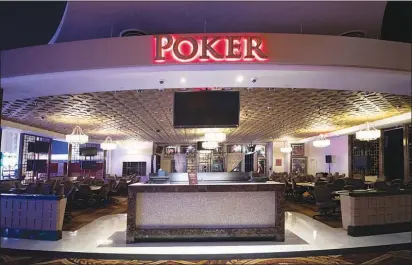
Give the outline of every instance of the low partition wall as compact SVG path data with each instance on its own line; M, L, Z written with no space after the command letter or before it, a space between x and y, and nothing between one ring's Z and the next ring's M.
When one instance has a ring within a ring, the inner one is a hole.
M2 237L19 238L41 240L58 240L62 238L62 229L65 210L67 200L64 196L50 195L18 194L0 194L1 215L0 228Z
M233 240L261 240L284 241L285 237L284 192L284 184L273 182L265 183L214 183L193 185L183 184L135 184L129 185L128 196L127 235L127 243L150 241L210 241Z
M340 195L343 228L348 231L348 235L353 236L364 236L380 234L394 233L412 231L412 190L403 190L395 192L379 191L373 191L351 192Z

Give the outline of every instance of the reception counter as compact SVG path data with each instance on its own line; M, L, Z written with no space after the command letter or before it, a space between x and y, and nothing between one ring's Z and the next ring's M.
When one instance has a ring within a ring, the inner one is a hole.
M233 240L260 240L283 241L285 236L284 219L284 184L276 182L268 182L264 183L212 183L192 185L186 184L131 184L128 189L127 243L158 241L210 241Z

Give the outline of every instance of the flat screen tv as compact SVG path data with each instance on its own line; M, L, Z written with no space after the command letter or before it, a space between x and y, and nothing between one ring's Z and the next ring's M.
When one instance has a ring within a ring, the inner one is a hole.
M80 156L96 156L98 151L97 147L83 147L79 149L79 152Z
M27 160L27 164L26 171L33 171L39 173L47 173L47 160Z
M368 156L354 156L354 167L358 169L361 169L369 167L370 160L369 162Z
M92 170L97 168L97 162L95 161L82 161L82 169L85 170Z
M35 152L38 153L49 153L50 143L48 142L38 141L36 142L35 143Z
M201 92L175 92L174 97L173 122L174 128L197 128L201 127L206 128L216 128L235 127L239 126L240 96L238 91L203 91Z
M42 154L49 153L49 148L50 144L49 142L37 141L35 142L29 142L28 145L28 152L31 153L35 153Z

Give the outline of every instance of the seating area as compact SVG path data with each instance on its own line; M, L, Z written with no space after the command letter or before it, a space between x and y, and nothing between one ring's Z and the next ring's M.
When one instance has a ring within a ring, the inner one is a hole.
M329 218L339 220L341 217L341 210L340 195L353 191L359 192L366 191L384 191L391 192L395 194L403 192L405 190L412 190L412 180L405 185L402 180L397 179L387 182L376 177L364 176L360 174L354 174L349 177L337 172L333 174L329 173L318 173L314 176L305 174L291 174L284 172L271 174L270 180L285 183L285 199L291 203L302 204L316 205L316 210L318 214L312 216L316 219L327 219Z
M116 203L119 201L114 196L127 196L127 191L128 185L139 182L141 180L141 176L131 175L126 177L108 176L104 179L90 178L86 178L82 176L67 179L63 177L55 177L48 180L40 180L36 182L25 184L18 180L8 180L0 182L0 193L5 194L38 195L53 195L62 196L67 199L64 217L64 222L70 222L73 217L72 211L78 209L84 209L101 207L105 207L109 204Z

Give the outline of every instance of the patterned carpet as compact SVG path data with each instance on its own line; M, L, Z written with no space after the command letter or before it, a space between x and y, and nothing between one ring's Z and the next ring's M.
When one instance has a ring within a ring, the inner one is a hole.
M27 265L31 264L36 265L116 265L167 265L224 265L278 265L301 264L317 264L321 265L328 264L343 264L350 265L355 264L370 265L374 264L387 265L408 265L412 264L412 250L401 250L395 251L375 253L369 253L342 255L328 256L303 257L289 258L255 259L225 260L195 260L191 261L175 260L161 260L157 261L141 260L120 260L98 259L87 259L67 258L59 259L35 257L22 257L4 256L0 255L0 264L11 265Z

